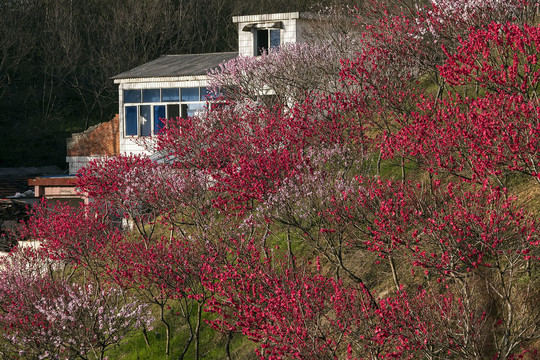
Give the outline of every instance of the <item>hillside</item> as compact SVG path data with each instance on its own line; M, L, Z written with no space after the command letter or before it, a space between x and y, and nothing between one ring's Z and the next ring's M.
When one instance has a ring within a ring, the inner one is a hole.
M169 119L155 146L167 161L158 163L145 156L124 154L91 164L78 173L78 187L95 201L78 209L59 204L35 207L29 220L18 229L20 239L41 239L42 249L15 252L4 260L0 278L0 354L7 356L70 358L155 359L169 357L188 359L530 359L537 359L540 335L539 268L540 115L538 105L540 28L536 24L536 10L516 1L427 1L424 7L394 7L392 1L365 4L357 8L327 8L328 26L313 34L316 41L306 44L289 44L258 58L233 59L216 72L209 74L211 85L223 91L215 106L193 118Z

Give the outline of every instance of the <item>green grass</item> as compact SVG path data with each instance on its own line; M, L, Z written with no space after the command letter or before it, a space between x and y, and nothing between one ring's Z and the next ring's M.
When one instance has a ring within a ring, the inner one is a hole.
M108 353L109 360L156 360L165 358L166 337L165 328L161 322L156 321L154 329L148 332L149 348L146 343L142 331L140 331L125 339L122 344ZM227 339L225 334L216 331L210 328L209 324L204 323L201 327L199 359L210 359L215 360L227 358L225 347ZM189 339L189 331L184 319L175 315L171 311L166 317L171 325L171 335L170 354L169 358L174 359L178 359ZM253 358L254 352L253 351L256 345L240 334L236 334L232 337L230 348L232 359L249 359ZM189 347L184 359L196 359L194 339ZM203 319L209 320L214 316L209 313L203 313Z

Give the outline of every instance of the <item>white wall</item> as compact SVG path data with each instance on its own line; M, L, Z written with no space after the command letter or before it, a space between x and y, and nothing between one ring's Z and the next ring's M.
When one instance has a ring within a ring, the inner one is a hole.
M69 168L69 173L70 175L74 175L82 168L88 165L88 163L92 160L94 160L104 158L103 156L67 156L66 159L67 164L68 162Z

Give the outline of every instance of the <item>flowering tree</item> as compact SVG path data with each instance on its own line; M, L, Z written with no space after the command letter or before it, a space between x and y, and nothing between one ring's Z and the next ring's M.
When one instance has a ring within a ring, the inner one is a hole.
M207 289L202 286L200 272L203 264L211 262L214 255L210 244L202 245L196 241L194 237L189 240L178 240L174 238L163 237L154 241L151 245L147 246L140 242L127 242L120 244L114 255L115 259L110 263L109 274L118 285L135 293L146 303L159 306L159 319L165 328L166 334L165 352L167 356L171 354L170 343L174 329L171 324L166 312L174 306L177 316L182 317L189 330L189 337L180 352L180 358L184 358L190 346L195 343L195 356L199 359L200 345L200 335L202 323L202 307L211 294Z
M204 211L206 190L209 181L200 172L175 169L168 164L155 162L144 156L134 155L120 155L120 156L101 161L95 161L78 173L78 185L81 191L91 198L98 200L101 206L108 207L116 216L132 221L146 243L151 240L155 227L157 218L166 218L169 222L174 219L167 215L177 215L186 209L193 209L197 208L197 212ZM186 210L183 218L176 218L178 224L182 224L192 211Z
M440 67L440 72L451 85L464 85L472 83L490 92L520 95L528 99L537 99L537 93L538 81L540 74L537 63L537 51L539 43L539 28L535 26L523 25L512 23L492 23L486 28L475 30L469 33L467 38L463 39L455 52L446 51L447 59L445 64Z
M441 107L434 109L432 101L426 101L421 105L420 112L412 114L408 126L404 127L396 134L388 137L384 145L384 157L393 157L396 151L402 151L420 163L431 173L448 173L468 181L481 182L488 178L505 187L508 174L519 173L531 176L538 182L538 167L540 159L538 137L540 126L535 102L526 100L520 96L497 94L489 94L476 99L462 98L458 95L443 101Z
M226 250L235 261L230 261L225 265L208 264L203 267L205 285L213 291L214 295L207 304L207 311L217 314L218 318L209 322L215 329L226 332L240 332L261 345L257 353L261 359L295 358L300 359L315 358L330 359L347 351L347 338L353 320L342 315L346 310L350 310L355 293L343 287L340 282L321 276L309 276L291 269L283 271L280 259L261 258L261 254L252 241L233 241L235 248ZM369 312L370 306L368 298L360 300L362 307L355 310Z
M168 131L158 138L158 150L167 154L174 159L173 166L183 169L200 171L213 180L210 189L218 194L213 203L220 206L244 209L250 206L250 201L263 199L279 185L283 178L309 166L309 158L314 154L335 148L337 143L367 153L369 142L366 138L363 124L349 119L362 116L361 110L342 100L343 95L318 96L289 110L264 108L257 112L253 111L238 112L227 104L201 117L170 121Z
M224 92L226 98L241 102L248 100L254 102L260 101L267 106L271 107L276 103L288 107L298 102L302 102L313 93L334 93L346 90L339 78L341 67L340 60L354 55L354 51L350 49L339 49L331 43L312 42L310 43L295 43L285 44L277 50L259 57L238 57L223 64L209 73L210 85L216 91Z
M451 315L443 311L439 320L421 318L417 321L448 321L448 325L430 324L438 329L444 327L458 335L460 324L472 314L477 314L490 301L506 301L506 307L491 307L491 317L484 316L473 319L484 328L491 326L522 329L514 333L494 332L468 333L447 346L453 354L458 353L471 358L487 351L482 342L487 340L499 347L503 358L515 351L517 346L539 335L533 330L537 313L530 308L536 293L530 291L530 283L523 287L515 281L528 277L528 268L537 266L538 254L536 224L534 218L515 207L505 191L487 186L468 191L450 183L446 189L437 181L426 187L416 184L359 178L354 182L335 181L331 183L319 175L289 180L271 197L263 211L267 216L297 231L297 237L316 250L317 254L348 276L352 282L362 285L366 296L372 298L372 307L377 308L373 293L382 279L366 281L366 271L358 266L358 261L375 263L375 268L389 273L398 293L402 292L403 285L411 286L411 276L426 276L424 280L416 279L446 296L440 297L425 292L419 302L431 300L434 307L452 306ZM417 351L438 351L420 347ZM431 312L425 316L437 316ZM516 318L514 311L521 313ZM459 328L450 328L451 323ZM371 257L370 252L380 259ZM511 294L520 294L518 298Z
M470 181L481 182L489 178L505 187L507 175L517 172L531 176L538 181L539 147L537 141L539 130L536 93L538 73L536 66L536 27L512 24L503 25L492 23L488 28L471 31L468 39L463 40L455 53L447 52L448 60L440 69L440 73L451 85L463 87L473 84L476 88L477 98L471 98L454 95L439 103L438 99L428 98L419 103L416 111L398 121L403 125L394 135L388 131L383 146L384 157L407 156L413 158L431 173L446 172ZM486 93L479 94L479 89Z
M105 289L99 290L91 285L83 286L71 283L65 279L55 277L55 273L50 270L55 266L37 250L17 250L2 260L2 270L0 274L1 309L0 320L3 328L2 339L4 346L1 352L7 356L22 356L26 358L96 358L103 359L107 350L116 345L127 335L136 329L144 322L149 324L152 319L148 313L148 308L131 299L126 300L125 293L115 289Z

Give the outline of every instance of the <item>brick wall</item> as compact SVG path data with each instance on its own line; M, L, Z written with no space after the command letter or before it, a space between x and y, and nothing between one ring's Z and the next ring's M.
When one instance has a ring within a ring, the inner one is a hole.
M67 140L67 157L74 157L101 156L111 156L119 154L119 117L117 114L111 121L102 123L92 127L85 131L84 132L72 134L72 138Z

